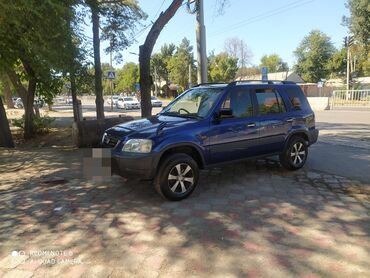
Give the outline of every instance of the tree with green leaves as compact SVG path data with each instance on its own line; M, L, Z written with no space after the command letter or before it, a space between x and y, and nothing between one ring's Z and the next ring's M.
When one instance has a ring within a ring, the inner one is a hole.
M180 90L182 91L188 88L189 74L189 64L192 68L194 67L193 48L194 47L190 45L190 41L186 38L184 38L180 44L176 49L175 54L169 59L168 64L169 80L170 78L171 82L180 86Z
M223 52L217 55L212 54L209 58L209 81L212 82L229 82L235 79L235 76L238 70L238 59L231 56L225 52Z
M132 62L128 63L126 63L121 69L117 71L116 86L116 87L115 91L119 93L127 91L130 92L134 92L135 90L136 83L138 82L139 76L139 69L138 65Z
M169 82L169 62L175 53L176 47L173 43L169 43L171 44L164 44L161 48L160 52L158 53L153 54L151 58L151 72L152 76L158 75L157 76L157 78L166 81L167 85Z
M370 30L370 5L368 0L347 0L346 6L350 12L350 17L343 17L343 23L348 26L351 32L355 37L355 39L359 42L364 46L366 46L367 51L369 50Z
M344 25L348 27L351 34L353 34L355 42L350 48L355 64L356 72L361 75L368 76L370 73L370 49L369 45L370 37L370 5L368 0L348 0L345 6L349 9L350 15L349 17L343 17L343 21Z
M272 54L270 55L264 55L261 59L261 64L260 62L259 68L262 69L262 67L266 67L268 68L268 72L272 73L284 71L288 71L289 69L288 64L282 60L282 58L277 54Z
M346 74L346 68L347 52L345 48L336 51L328 61L326 65L326 69L328 70L330 76L328 77L333 78L341 78L345 76Z
M1 24L0 33L0 71L7 74L13 86L23 101L25 110L25 116L24 137L29 139L33 134L33 105L36 92L39 86L48 82L51 78L55 77L65 69L69 51L67 49L66 44L70 28L69 23L73 20L74 14L72 6L77 3L73 0L61 2L56 0L44 1L40 2L35 0L21 0L11 3L4 0L0 0L0 20Z
M329 61L334 53L335 52L335 48L332 43L330 37L318 30L313 30L306 36L304 38L298 47L294 52L294 54L297 60L296 64L294 67L295 71L307 82L311 82L316 83L322 78L326 78L329 72L326 66Z
M115 53L115 59L120 60L120 56L119 51L123 50L133 42L133 32L134 28L139 21L146 18L146 14L141 9L136 0L85 0L85 2L90 9L91 13L93 37L94 64L95 72L95 83L96 105L97 118L100 119L104 118L104 104L103 93L101 60L100 55L100 39L110 41L109 47L104 50L108 53L111 52ZM100 38L100 30L103 32Z

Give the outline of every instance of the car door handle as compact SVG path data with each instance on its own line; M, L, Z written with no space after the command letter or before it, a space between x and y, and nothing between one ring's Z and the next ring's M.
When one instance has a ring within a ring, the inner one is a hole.
M290 118L286 120L286 122L290 122L290 123L294 121L294 118Z
M255 127L257 125L254 123L250 123L246 126L249 127Z

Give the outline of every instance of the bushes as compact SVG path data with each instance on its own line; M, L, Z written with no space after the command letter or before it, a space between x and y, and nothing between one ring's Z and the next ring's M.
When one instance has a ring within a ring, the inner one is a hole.
M44 116L40 117L34 117L33 120L33 124L34 132L40 134L49 132L50 125L55 121L55 118L54 118L47 116ZM22 116L22 118L13 120L12 123L13 126L21 128L23 131L24 127L24 116Z

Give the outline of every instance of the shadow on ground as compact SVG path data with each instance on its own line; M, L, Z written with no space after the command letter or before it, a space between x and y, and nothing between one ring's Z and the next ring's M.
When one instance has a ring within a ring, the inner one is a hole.
M0 193L0 259L9 255L12 250L22 250L26 253L35 250L70 250L73 257L81 260L81 265L41 265L32 270L37 274L48 276L67 275L79 268L88 276L96 271L119 277L126 275L161 276L215 275L293 277L315 275L329 277L369 275L369 209L355 199L327 189L329 183L351 182L331 175L301 171L289 173L281 168L278 163L268 160L238 164L202 172L199 186L191 197L181 202L168 202L160 199L149 182L131 181L115 176L99 181L86 180L81 175L82 150L43 149L33 151L25 150L0 155L2 166ZM22 266L26 266L32 256L28 256Z

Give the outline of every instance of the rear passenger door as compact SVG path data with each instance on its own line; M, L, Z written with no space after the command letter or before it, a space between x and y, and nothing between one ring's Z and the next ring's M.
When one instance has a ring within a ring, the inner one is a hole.
M284 146L286 136L291 126L291 122L288 118L287 110L280 94L275 88L260 88L255 90L255 99L257 108L258 118L260 125L260 132L259 130L260 141L259 148L260 154L265 154L277 152L281 152Z
M213 122L210 127L210 145L211 163L214 164L221 163L227 161L242 159L251 156L256 155L256 147L258 147L258 124L253 105L252 96L249 89L241 88L236 88L228 93L221 107L225 109L231 109L232 113L232 116L228 118L222 118Z

